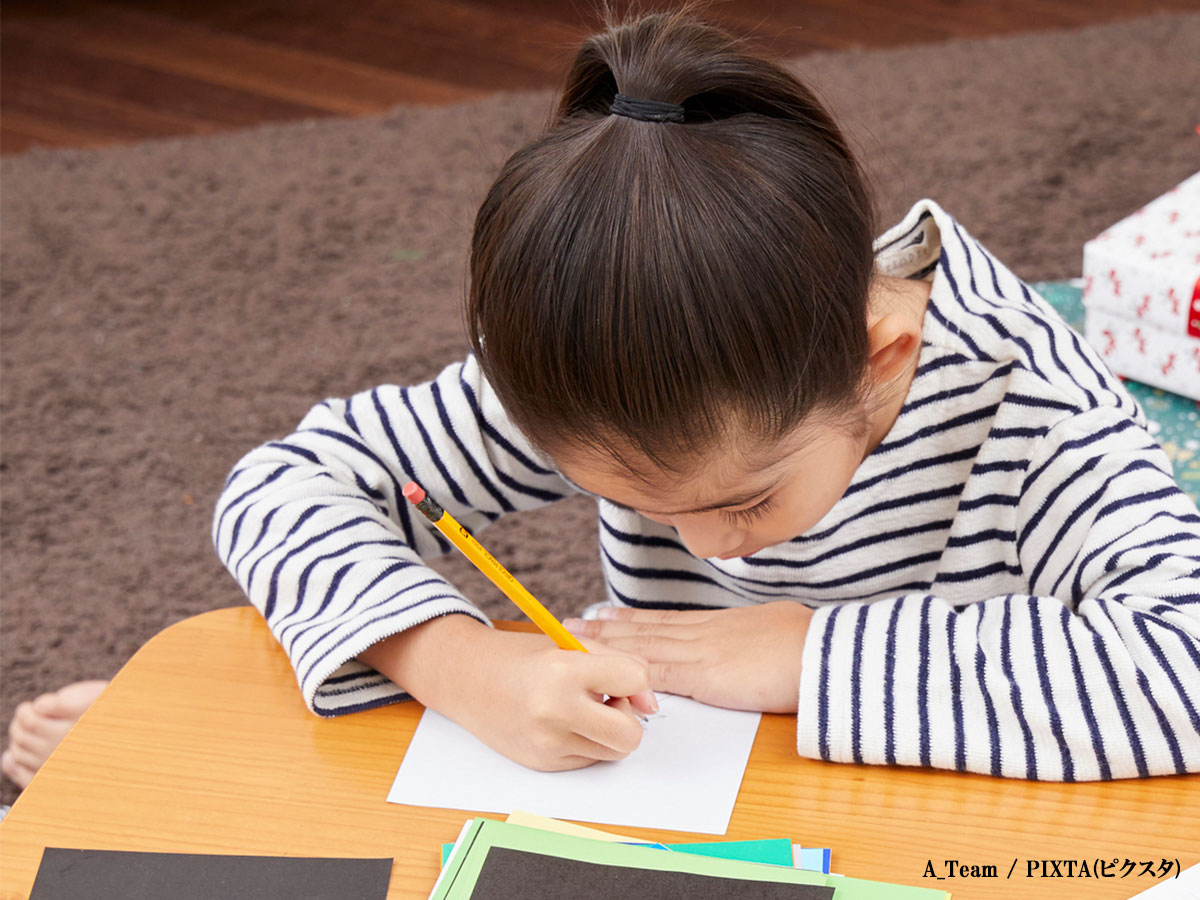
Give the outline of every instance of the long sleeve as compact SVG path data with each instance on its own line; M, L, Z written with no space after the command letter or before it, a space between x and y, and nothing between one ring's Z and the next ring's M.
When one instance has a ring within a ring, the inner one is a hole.
M262 614L292 662L306 704L320 715L336 715L403 699L406 695L382 675L355 661L357 655L376 642L432 618L455 613L487 618L423 561L449 551L450 545L401 497L401 486L413 478L468 529L477 531L507 512L533 508L562 498L573 491L508 420L472 356L443 370L434 381L411 387L383 386L343 400L328 400L311 409L294 434L254 449L235 466L218 501L212 531L217 554Z
M886 600L827 607L817 610L804 649L798 748L802 755L832 760L929 766L1038 780L1081 781L1200 771L1200 518L1193 503L1177 488L1164 454L1142 428L1120 411L1107 406L1070 417L1050 430L1027 469L1017 510L1016 550L1029 590L955 607L934 594L910 594Z

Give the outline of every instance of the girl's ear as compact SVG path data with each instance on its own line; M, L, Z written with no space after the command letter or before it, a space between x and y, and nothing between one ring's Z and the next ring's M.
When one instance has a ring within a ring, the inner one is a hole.
M870 306L875 312L868 317L868 366L871 382L877 390L886 389L898 380L903 380L906 391L909 374L921 350L922 342L922 328L931 290L932 283L886 277L875 280Z
M878 388L883 388L908 371L921 347L921 323L905 312L890 312L872 320L868 326L868 362L872 381Z

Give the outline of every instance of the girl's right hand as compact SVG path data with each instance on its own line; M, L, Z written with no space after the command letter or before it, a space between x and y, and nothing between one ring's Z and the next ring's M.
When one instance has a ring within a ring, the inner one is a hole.
M432 620L369 648L359 658L391 678L421 702L458 723L496 751L530 768L547 771L581 768L600 760L622 759L638 748L643 728L635 715L657 712L647 663L638 657L589 642L588 653L561 650L544 635L493 630L468 617L453 615Z

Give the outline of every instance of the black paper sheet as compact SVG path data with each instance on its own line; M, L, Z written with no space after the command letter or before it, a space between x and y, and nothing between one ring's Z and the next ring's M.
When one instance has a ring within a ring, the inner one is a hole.
M830 887L763 882L740 879L606 865L492 846L488 853L471 895L472 900L623 900L762 900L832 900L834 889Z
M29 900L286 900L385 900L393 859L367 859L235 856L45 848Z

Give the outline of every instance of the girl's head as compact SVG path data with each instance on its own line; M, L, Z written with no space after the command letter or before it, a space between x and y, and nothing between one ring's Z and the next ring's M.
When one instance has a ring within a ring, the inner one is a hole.
M573 62L561 101L546 131L509 158L478 212L472 246L467 328L484 371L515 423L582 487L674 525L697 556L741 555L803 532L837 501L859 461L870 430L873 344L868 333L875 219L865 180L839 129L809 90L787 71L748 52L740 41L681 12L645 15L588 39ZM608 112L616 94L682 105L683 123L642 121ZM784 510L737 514L769 494L780 500L779 481L797 489Z

